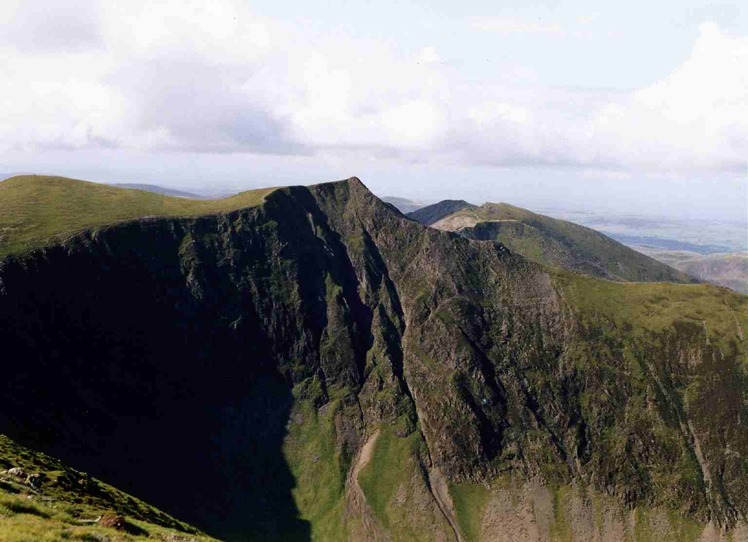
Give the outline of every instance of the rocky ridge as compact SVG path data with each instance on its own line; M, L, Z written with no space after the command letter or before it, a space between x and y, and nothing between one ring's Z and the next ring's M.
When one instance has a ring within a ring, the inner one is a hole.
M498 496L508 475L545 488L586 487L595 495L610 496L620 509L669 510L691 521L727 529L738 528L748 512L744 326L748 325L747 298L711 286L673 286L664 300L660 285L620 285L546 269L491 241L479 241L421 226L379 201L355 178L344 182L274 190L260 206L205 217L144 219L88 230L57 244L0 261L0 343L5 345L8 378L3 381L0 431L106 479L218 537L241 540L361 539L368 532L375 539L492 539L480 534L496 516L468 517L481 487ZM374 434L369 460L358 471L359 497L351 497L350 471ZM643 311L615 309L615 299L641 295ZM174 492L189 472L191 492Z

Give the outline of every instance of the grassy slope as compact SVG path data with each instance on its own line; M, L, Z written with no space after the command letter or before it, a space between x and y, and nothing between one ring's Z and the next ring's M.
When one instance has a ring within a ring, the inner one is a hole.
M458 484L450 484L449 489L454 505L456 517L461 530L464 537L467 542L480 542L482 538L481 534L483 518L491 495L490 489L483 485L468 483L462 483Z
M23 479L7 474L0 474L0 539L5 542L75 540L108 540L127 533L126 540L182 540L206 541L211 540L192 527L173 518L153 507L102 482L70 468L53 458L21 446L4 436L0 435L0 472L12 467L18 467L30 474L42 474L42 480L36 488L28 486ZM124 532L90 521L102 516L117 516L125 516L128 529Z
M388 531L392 532L394 527L396 532L405 535L402 530L408 527L407 516L403 517L402 512L396 509L393 504L397 491L407 478L409 463L415 451L413 447L419 445L418 435L414 433L407 438L398 438L390 429L384 429L374 448L371 459L361 472L359 476L359 481L369 504L377 517ZM414 538L413 533L411 535L403 538Z
M686 285L666 283L618 283L567 273L555 275L568 301L575 307L583 321L598 322L602 320L631 325L630 331L634 336L646 332L659 332L672 327L678 321L692 322L704 326L709 339L715 344L726 348L731 340L743 344L748 330L748 297L723 288L711 285Z
M664 281L695 282L690 277L655 260L623 245L594 230L573 223L544 216L503 203L497 204L487 203L477 208L460 211L434 224L436 228L451 230L471 227L477 238L485 238L478 231L488 223L504 221L495 240L531 260L544 265L563 268L600 276L607 272L607 278L628 281Z
M444 517L438 510L433 502L423 468L424 443L420 432L413 432L406 436L399 436L393 427L383 425L380 429L380 435L375 444L370 461L359 473L358 480L367 501L374 515L393 541L423 541L451 539L451 530Z
M344 511L345 477L348 465L346 459L336 445L335 417L340 407L340 401L334 398L324 409L318 410L313 403L302 397L310 391L304 388L314 387L319 384L316 380L299 386L296 392L296 401L289 426L289 433L284 445L284 454L288 461L296 481L293 495L302 519L310 522L312 539L316 541L343 541L348 539L347 527L344 522Z
M231 197L217 200L195 200L165 196L160 194L56 177L34 176L18 176L0 182L0 258L12 253L22 252L43 246L53 239L71 235L87 229L142 217L187 217L226 212L259 204L272 189L262 189L245 192Z

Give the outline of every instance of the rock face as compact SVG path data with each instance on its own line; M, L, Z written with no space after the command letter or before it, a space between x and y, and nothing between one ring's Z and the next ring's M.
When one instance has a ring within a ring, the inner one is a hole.
M0 261L0 344L4 345L0 432L70 462L221 538L243 540L426 539L469 540L464 512L472 502L455 488L489 486L508 473L539 486L578 484L613 498L620 507L662 507L721 528L732 528L748 514L745 347L739 335L748 321L746 298L708 286L682 286L677 291L696 316L671 318L672 303L651 285L630 285L648 300L642 318L625 309L610 314L611 304L590 295L610 283L545 270L494 242L474 241L412 222L373 196L356 178L343 182L276 190L258 207L194 219L146 219L83 233L61 244ZM507 514L508 503L497 496L489 505ZM351 487L350 470L356 469L357 487Z

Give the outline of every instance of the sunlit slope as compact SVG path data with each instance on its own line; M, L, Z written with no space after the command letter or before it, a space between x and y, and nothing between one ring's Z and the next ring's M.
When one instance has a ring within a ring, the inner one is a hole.
M607 325L621 327L623 333L632 339L644 334L670 332L679 324L692 324L699 327L704 341L720 347L728 347L732 344L739 345L742 357L746 356L745 343L748 326L748 297L719 286L701 284L643 283L623 283L600 280L570 273L557 273L556 280L566 299L574 308L581 320L599 326Z
M74 540L192 540L196 542L211 540L196 529L133 497L82 472L76 470L49 456L19 445L4 435L0 435L0 540L5 542Z
M487 203L479 207L461 210L433 224L434 228L458 232L468 238L501 242L511 250L533 261L552 267L557 267L611 280L634 282L698 282L691 277L632 249L592 229L569 222L541 215L503 203L497 204Z
M22 252L43 246L55 238L60 238L91 228L144 217L186 217L220 213L258 205L272 189L261 189L244 192L227 198L214 200L196 200L173 197L137 190L126 189L67 178L29 175L13 177L0 183L0 258L12 253Z

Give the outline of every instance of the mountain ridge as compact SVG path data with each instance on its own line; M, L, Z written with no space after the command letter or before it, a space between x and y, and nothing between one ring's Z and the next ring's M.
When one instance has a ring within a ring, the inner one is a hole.
M9 362L15 369L2 384L6 407L0 411L0 430L113 481L214 535L230 539L364 539L370 530L401 539L456 537L434 487L445 487L462 537L489 529L507 475L549 488L580 484L613 499L610 510L674 510L693 521L740 529L748 506L748 488L739 474L745 467L744 386L746 298L712 286L614 283L541 267L491 241L477 241L417 224L380 201L356 178L341 182L273 190L257 205L199 217L163 217L106 225L0 260L0 339L9 352L23 352ZM357 476L366 502L348 499L348 476L360 451L378 429L371 458ZM173 494L186 471L199 495ZM666 520L673 533L684 526L678 518ZM554 530L564 527L562 515L549 519ZM727 434L714 434L713 426L731 428ZM715 389L726 395L715 403Z
M33 250L55 240L97 227L155 216L199 216L257 205L273 188L246 191L226 198L211 200L194 200L132 189L59 177L30 175L12 177L0 182L0 258L15 251Z
M699 282L698 280L636 251L592 229L569 222L541 215L504 203L487 203L480 206L466 207L450 213L448 208L433 217L442 216L429 224L434 228L457 232L472 239L497 241L531 260L544 265L562 268L610 280L642 282Z
M443 200L435 204L411 212L406 215L420 223L426 225L431 225L457 212L464 210L472 210L478 207L463 200Z

